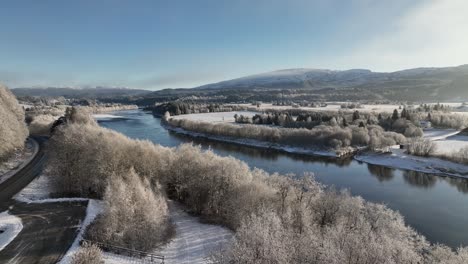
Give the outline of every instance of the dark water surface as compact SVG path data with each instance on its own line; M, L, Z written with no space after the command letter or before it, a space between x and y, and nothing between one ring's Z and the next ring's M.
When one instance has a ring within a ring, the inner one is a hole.
M352 194L361 196L367 200L386 204L391 208L400 212L405 218L405 222L424 235L432 242L443 243L453 247L468 245L468 180L436 176L408 171L391 169L380 166L370 165L352 160L334 160L282 153L275 151L266 150L193 138L169 132L160 125L160 119L139 110L121 111L117 114L126 118L106 121L100 121L100 125L120 132L132 138L147 139L155 143L170 147L174 147L184 143L200 144L204 148L210 148L216 153L223 156L232 156L246 162L252 167L256 167L271 172L303 174L303 172L313 172L319 182L340 189L344 188L349 189Z

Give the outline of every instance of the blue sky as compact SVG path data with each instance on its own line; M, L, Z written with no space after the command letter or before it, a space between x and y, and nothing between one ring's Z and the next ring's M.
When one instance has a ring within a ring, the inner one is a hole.
M40 86L112 86L151 89L190 87L251 74L286 68L322 68L335 69L366 68L378 71L389 71L422 66L450 66L468 63L467 36L468 21L466 14L468 6L464 0L439 1L435 0L398 0L390 1L368 0L345 1L307 0L206 0L128 1L120 0L42 1L30 0L3 1L0 5L0 62L0 81L11 87Z

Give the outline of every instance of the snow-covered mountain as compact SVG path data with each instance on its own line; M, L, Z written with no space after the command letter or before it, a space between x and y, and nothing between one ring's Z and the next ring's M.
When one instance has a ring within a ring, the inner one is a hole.
M399 86L404 84L417 86L424 85L445 85L455 81L468 80L468 65L464 65L457 67L435 68L419 68L387 73L375 72L364 69L354 69L341 71L322 69L288 69L258 74L249 76L201 86L196 88L213 89L220 89L227 88L235 89L258 88L287 88L305 89L364 87L376 86L374 88L380 88L388 86Z

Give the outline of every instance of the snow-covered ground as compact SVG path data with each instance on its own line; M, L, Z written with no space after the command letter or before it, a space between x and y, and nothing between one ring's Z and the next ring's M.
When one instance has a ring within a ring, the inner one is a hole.
M429 139L433 141L436 146L435 155L450 155L456 153L462 149L468 147L468 136L458 135L460 131L452 129L428 129L424 131L424 137Z
M11 215L7 212L4 212L0 213L0 251L4 249L21 231L23 227L21 219L17 216Z
M406 154L404 149L403 151L397 147L391 148L391 153L384 153L386 154L368 152L357 155L354 158L359 161L375 165L380 165L392 168L417 171L425 173L456 177L461 177L468 178L468 166L437 158L429 157L420 157Z
M156 253L165 256L166 263L171 264L207 263L207 258L214 252L220 250L223 246L227 244L234 234L228 229L218 225L212 225L200 223L198 218L191 216L184 211L182 207L174 202L170 202L170 208L171 218L174 224L175 224L176 232L174 239Z
M102 211L103 209L103 205L101 201L90 199L88 203L88 205L85 219L84 220L81 225L80 230L72 245L65 255L58 264L69 264L74 254L79 250L80 246L80 242L83 238L84 233L86 229Z
M281 106L269 104L261 104L258 108L250 104L238 104L241 106L255 108L259 111L263 111L267 109L276 109L281 110L294 109L298 109L314 111L353 111L357 110L361 112L383 112L392 113L395 109L399 109L400 105L388 104L373 105L363 104L362 103L361 108L353 109L341 109L341 105L347 102L329 102L326 107L300 107L294 108L291 106Z
M433 141L436 145L436 154L439 155L449 155L457 152L464 148L468 148L468 136L464 136L456 135L457 136L452 136L447 138L443 140Z
M390 149L391 153L381 154L383 153L371 153L369 152L360 154L354 157L356 160L372 164L385 166L393 168L417 171L427 173L458 177L464 177L468 178L468 166L435 157L420 157L404 153L407 150L401 150L399 146L395 146ZM452 129L426 129L424 132L424 137L433 141L436 146L434 156L445 155L450 155L465 147L468 147L468 136L457 135L460 131Z
M26 144L24 149L18 151L8 160L6 162L0 163L0 183L1 183L8 179L25 166L34 158L37 153L39 149L39 145L35 140L29 139Z
M186 264L209 263L208 258L212 253L217 251L231 239L233 235L231 231L223 227L216 225L212 225L200 223L198 218L190 215L184 211L182 206L175 202L169 201L171 218L175 226L176 232L175 237L167 244L161 248L155 251L155 254L161 255L165 257L165 263L170 264ZM121 264L132 263L137 263L133 258L112 254L104 253L105 263L112 264L123 263ZM141 261L146 264L149 261Z
M457 134L461 132L459 130L451 129L424 129L424 137L433 141L446 139L446 138L457 135Z
M203 113L193 114L181 115L173 116L170 118L177 119L184 119L193 121L197 121L210 122L217 123L224 122L233 123L235 122L234 115L241 115L245 116L252 117L256 114L258 114L258 112L246 111L235 111L231 112L219 112Z
M50 178L46 175L41 174L37 177L30 183L12 198L16 200L22 202L26 202L28 203L34 201L44 200L50 198L51 187Z

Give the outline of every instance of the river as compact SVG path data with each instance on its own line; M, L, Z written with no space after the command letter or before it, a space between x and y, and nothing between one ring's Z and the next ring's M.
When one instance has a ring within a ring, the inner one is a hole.
M456 178L443 177L408 171L397 170L358 162L352 159L342 160L328 159L283 153L249 147L217 142L180 135L168 131L160 125L160 119L140 110L120 111L115 114L124 118L119 118L99 121L100 125L120 132L132 138L147 139L155 143L170 147L175 147L181 144L192 142L206 149L210 148L216 153L222 156L232 156L246 162L249 166L260 168L268 172L291 173L301 175L305 172L313 172L318 181L329 186L333 186L338 189L347 189L354 195L362 196L366 200L385 204L391 208L398 211L404 216L406 223L425 236L433 243L440 242L456 248L461 245L468 245L468 236L465 232L468 228L468 180Z

